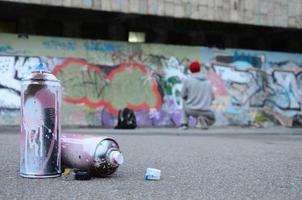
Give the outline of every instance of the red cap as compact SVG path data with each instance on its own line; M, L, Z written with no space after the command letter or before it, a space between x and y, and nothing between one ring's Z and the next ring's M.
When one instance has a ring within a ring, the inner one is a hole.
M191 64L189 66L190 71L193 73L199 72L201 67L200 63L198 61L195 61L191 62Z

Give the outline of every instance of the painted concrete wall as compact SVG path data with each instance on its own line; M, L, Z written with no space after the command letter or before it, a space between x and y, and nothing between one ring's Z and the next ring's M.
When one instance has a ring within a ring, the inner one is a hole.
M270 26L302 28L302 0L214 0L134 0L53 0L8 0L11 1L56 6L73 7L87 9L129 13L153 15L174 17L179 18L185 18L226 22Z
M203 64L203 71L207 73L212 82L215 95L215 100L213 106L216 116L216 126L240 125L257 125L255 126L281 124L285 126L292 126L295 116L302 114L301 108L302 102L302 54L295 54L234 49L215 49L211 48L148 44L134 44L96 40L86 40L62 38L30 36L26 38L11 34L0 34L0 125L14 125L19 124L20 92L20 83L22 78L28 75L34 66L41 62L46 63L48 67L61 81L63 88L62 125L76 125L113 127L116 123L116 117L118 109L127 106L136 111L138 126L172 126L179 125L181 114L181 104L180 93L183 80L187 78L188 72L186 67L191 60L200 60ZM192 117L190 122L193 126L197 122Z

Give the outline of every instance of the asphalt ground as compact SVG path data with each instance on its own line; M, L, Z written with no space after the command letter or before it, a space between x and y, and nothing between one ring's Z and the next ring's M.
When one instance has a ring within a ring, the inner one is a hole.
M94 134L111 136L118 142L125 158L125 163L119 167L118 171L108 178L94 178L88 181L65 181L61 178L37 179L27 179L19 176L19 131L15 128L7 128L1 127L0 132L0 199L140 199L258 199L282 200L287 199L298 200L302 199L302 129L291 129L280 127L267 129L245 128L214 128L204 131L197 129L190 129L186 131L170 128L142 128L134 130L93 129L63 129L64 133ZM144 173L147 167L153 167L161 170L161 179L157 181L144 181Z

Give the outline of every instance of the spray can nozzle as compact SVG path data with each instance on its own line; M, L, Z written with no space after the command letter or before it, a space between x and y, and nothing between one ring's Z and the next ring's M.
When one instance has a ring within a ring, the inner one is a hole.
M114 150L110 152L109 155L109 159L110 163L119 165L123 164L124 160L124 158L121 152L117 150Z

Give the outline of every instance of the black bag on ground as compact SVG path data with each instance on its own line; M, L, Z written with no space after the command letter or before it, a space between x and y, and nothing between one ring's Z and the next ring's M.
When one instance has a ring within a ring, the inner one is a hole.
M136 117L134 111L128 108L123 108L125 109L120 109L118 113L118 122L116 127L115 125L115 129L135 129L137 126L136 121Z
M302 115L298 114L296 114L295 116L294 114L293 121L293 127L302 127Z

